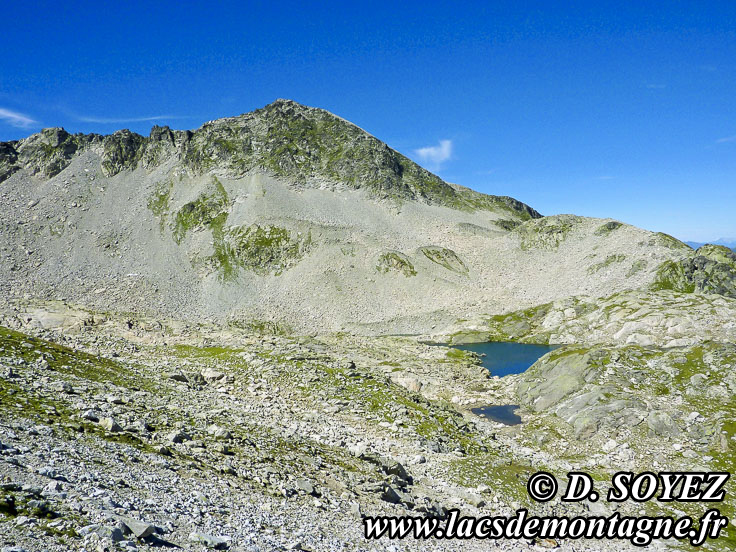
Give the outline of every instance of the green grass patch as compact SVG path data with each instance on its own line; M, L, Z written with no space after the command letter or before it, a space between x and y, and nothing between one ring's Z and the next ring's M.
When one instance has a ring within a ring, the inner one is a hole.
M393 251L384 253L379 256L378 262L376 267L377 271L382 273L397 272L407 277L415 276L417 272L408 257L402 253Z

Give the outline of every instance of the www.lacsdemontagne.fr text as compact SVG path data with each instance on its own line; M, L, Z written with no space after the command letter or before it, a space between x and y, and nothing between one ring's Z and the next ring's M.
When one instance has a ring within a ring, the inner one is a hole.
M372 539L386 537L390 539L412 538L417 539L528 539L545 538L568 539L612 539L627 540L637 546L646 546L654 540L665 539L688 539L693 546L699 546L709 538L716 538L728 521L717 509L708 510L699 520L697 527L691 517L627 517L616 513L607 517L547 517L529 516L527 509L519 509L513 517L495 516L472 517L462 516L457 509L449 511L446 523L437 518L406 516L398 517L390 516L364 517L365 538Z

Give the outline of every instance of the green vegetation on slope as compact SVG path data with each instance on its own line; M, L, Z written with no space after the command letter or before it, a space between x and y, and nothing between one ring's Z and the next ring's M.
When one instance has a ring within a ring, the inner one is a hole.
M153 194L149 198L147 205L149 210L159 219L160 228L162 232L165 228L166 222L168 215L170 198L173 187L173 180L169 180L165 182L160 182L157 184Z
M228 196L224 188L217 178L213 178L214 190L209 193L203 193L195 200L184 205L175 215L173 235L177 244L181 243L189 231L207 228L212 230L214 238L222 237L222 229L228 215L227 210L229 206Z
M568 234L572 231L576 224L580 223L584 219L573 215L556 215L528 221L520 225L514 230L521 238L521 250L542 249L554 250L558 248L561 243L567 239Z
M615 255L610 255L603 261L589 266L587 270L588 274L593 274L614 264L623 262L626 258L626 256L622 254L613 254Z
M238 267L262 274L273 272L279 274L288 268L306 254L312 245L311 231L304 237L296 235L285 228L276 226L263 226L255 225L247 227L230 227L225 231L221 240L215 243L215 252L212 259L217 267L222 270L223 275L226 279L234 276Z
M223 184L214 176L210 191L202 193L194 200L183 205L176 213L172 222L173 239L179 246L192 231L209 230L212 237L213 253L202 260L219 272L219 277L226 281L233 281L237 276L240 268L261 274L274 273L279 274L291 266L308 252L312 245L311 230L302 235L274 225L226 226L231 202ZM162 227L167 216L172 184L160 184L149 201L149 209L159 217Z
M434 263L439 265L451 271L459 273L467 273L468 269L464 262L459 258L455 252L449 249L435 246L429 246L420 248L425 257Z
M390 251L380 255L376 269L382 273L397 272L402 274L407 277L415 276L417 273L413 265L407 256L402 253L395 251Z
M595 230L594 234L598 236L606 236L623 226L623 224L617 221L610 221L605 223L599 227Z

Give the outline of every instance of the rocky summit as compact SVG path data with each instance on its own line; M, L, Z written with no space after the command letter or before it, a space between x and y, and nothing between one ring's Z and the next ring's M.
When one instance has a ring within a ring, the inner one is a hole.
M511 516L524 506L534 515L702 515L702 503L533 502L525 490L529 475L544 470L563 480L569 470L590 473L602 496L615 471L736 471L736 255L726 247L706 244L696 250L670 236L614 221L564 214L545 216L514 198L482 194L440 179L355 125L323 110L281 99L255 112L209 122L190 132L154 126L148 138L123 129L108 136L75 134L54 127L0 148L0 550L150 550L172 547L188 550L634 550L630 540L365 540L362 519L368 515L446 516L452 508L472 516ZM559 344L525 372L499 378L486 371L479 355L446 345L490 341ZM510 427L472 413L474 407L517 404L522 423ZM732 550L736 543L733 523L704 549ZM732 520L736 512L731 481L718 508ZM688 548L688 541L653 542L653 549Z

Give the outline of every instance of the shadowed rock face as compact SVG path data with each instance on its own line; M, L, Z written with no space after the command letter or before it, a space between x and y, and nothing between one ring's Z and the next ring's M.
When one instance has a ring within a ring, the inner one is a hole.
M711 245L705 245L697 250L693 256L680 260L680 262L668 261L659 268L657 279L653 285L657 289L668 289L685 292L712 293L736 298L736 254L725 246Z
M17 152L14 147L18 142L2 142L0 145L0 183L9 177L15 172L21 168L16 162L17 160Z
M31 174L49 178L55 176L68 166L76 152L100 140L99 136L94 134L86 135L81 134L71 135L62 128L49 128L20 141L0 143L0 183L19 170L25 169Z
M144 150L143 146L147 145L145 138L128 130L121 130L103 139L103 158L102 165L103 173L107 176L112 176L126 170L135 170Z

